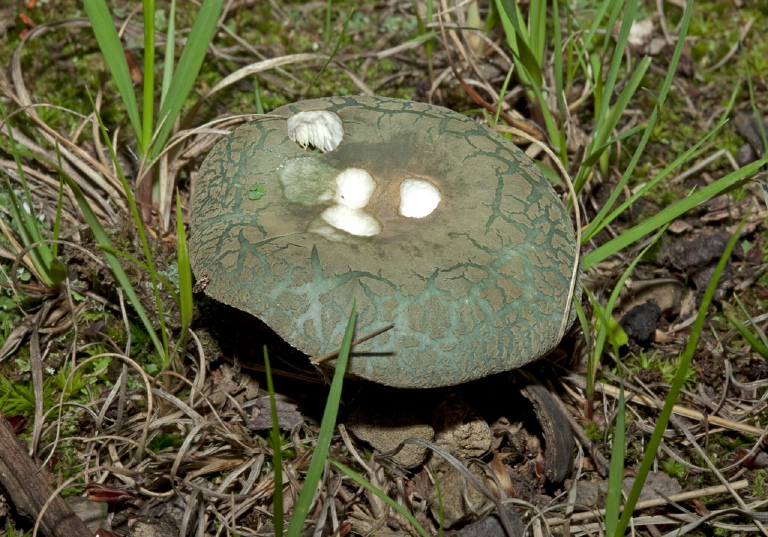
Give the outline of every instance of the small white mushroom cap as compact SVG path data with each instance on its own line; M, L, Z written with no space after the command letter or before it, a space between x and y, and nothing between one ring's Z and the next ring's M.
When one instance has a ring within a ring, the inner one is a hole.
M287 129L290 139L305 149L311 146L323 152L333 151L339 145L344 135L342 121L337 114L327 111L305 111L294 114L287 119Z
M435 210L442 199L440 192L435 185L428 181L419 179L405 179L400 186L400 202L399 211L402 216L413 218L422 218L427 216Z

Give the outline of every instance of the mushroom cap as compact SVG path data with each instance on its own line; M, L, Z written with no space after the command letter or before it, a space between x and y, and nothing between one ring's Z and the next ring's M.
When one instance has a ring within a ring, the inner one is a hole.
M212 298L258 317L292 346L313 357L338 349L354 299L358 305L357 336L394 324L394 328L354 348L347 373L393 387L424 388L452 385L517 368L540 357L558 343L564 316L574 318L567 299L578 245L565 207L535 165L514 144L471 119L444 108L415 102L358 95L308 100L278 108L269 115L236 129L213 148L201 166L195 187L190 245L191 264L197 277L210 279L204 291ZM335 149L323 153L300 145L289 137L285 119L299 112L317 110L335 112L343 123L343 138ZM413 178L439 192L439 201L428 215L418 218L402 216L399 211L402 182ZM363 174L364 193L355 192L355 206L343 206L339 175L353 168ZM332 215L361 220L364 231L351 233L328 222ZM371 191L367 175L375 181Z

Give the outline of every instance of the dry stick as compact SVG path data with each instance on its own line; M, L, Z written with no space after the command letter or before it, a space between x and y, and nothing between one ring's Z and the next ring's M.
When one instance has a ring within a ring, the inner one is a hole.
M730 61L733 56L741 49L743 42L747 36L754 22L754 18L750 17L742 27L739 38L731 47L721 60L708 68L704 69L705 72L712 72L717 70Z
M714 425L741 432L747 434L752 434L762 436L765 431L758 427L729 420L716 416L706 415L698 411L677 405L675 405L672 410L675 414L700 421L704 421ZM662 405L643 395L639 394L634 394L625 391L625 398L628 399L631 397L636 401L646 406L660 409ZM596 383L595 389L605 394L618 398L619 394L619 389L611 385ZM586 385L586 381L578 376L569 373L565 378L583 389Z
M727 487L723 485L718 485L701 489L685 492L670 496L666 499L661 497L636 503L635 511L655 507L666 505L671 501L676 502L681 502L719 494L726 494L729 492ZM550 525L561 525L567 521L574 522L580 522L604 516L606 511L605 509L600 509L587 512L577 513L568 519L558 518L547 519L546 522ZM730 484L731 490L740 490L749 487L749 481L745 479Z
M723 156L727 158L731 164L734 170L738 170L739 166L738 165L729 151L725 149L722 149L698 162L693 166L669 181L672 184L677 184L682 183L685 179L698 172L716 160Z
M0 483L17 510L33 519L37 518L47 500L54 492L46 480L47 473L40 470L21 444L7 421L0 416ZM51 504L41 517L40 524L43 534L49 537L79 537L91 534L85 525L72 511L60 496L55 496L52 500Z
M375 337L395 327L393 323L382 328L365 335L351 342L351 346L355 346ZM339 354L339 350L336 350L325 354L310 361L314 364L318 364L333 358Z

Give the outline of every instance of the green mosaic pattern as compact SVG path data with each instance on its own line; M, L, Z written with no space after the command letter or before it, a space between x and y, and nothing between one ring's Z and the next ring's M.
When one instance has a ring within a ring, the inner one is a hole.
M356 348L348 373L390 386L425 388L457 384L523 366L556 346L577 246L570 221L560 200L534 165L515 145L474 121L445 108L400 100L355 96L304 101L275 110L272 115L243 126L218 143L203 162L195 187L190 250L195 276L211 278L205 292L217 300L257 316L293 346L313 357L338 349L354 298L358 299L358 337L394 322L397 327ZM332 202L318 200L340 171L349 167L365 168L378 184L366 210L380 221L383 231L371 238L353 237L341 232L329 237L316 233L321 214ZM302 149L287 137L285 118L300 110L331 110L343 119L345 136L337 150L322 154ZM418 220L398 215L399 182L410 177L431 180L442 192L442 201L433 214Z

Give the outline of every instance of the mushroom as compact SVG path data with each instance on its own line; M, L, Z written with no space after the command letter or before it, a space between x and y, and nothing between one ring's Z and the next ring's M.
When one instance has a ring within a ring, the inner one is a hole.
M358 304L358 333L370 333L393 323L395 327L355 347L347 373L393 387L424 388L453 385L519 367L542 356L558 343L563 329L574 318L568 294L576 264L577 244L569 217L559 198L531 160L505 138L469 118L445 108L402 100L361 96L345 96L302 101L276 109L273 113L239 128L215 146L202 164L195 188L190 246L191 265L198 279L208 280L205 292L214 299L258 317L288 343L309 356L321 356L338 348L354 299Z

